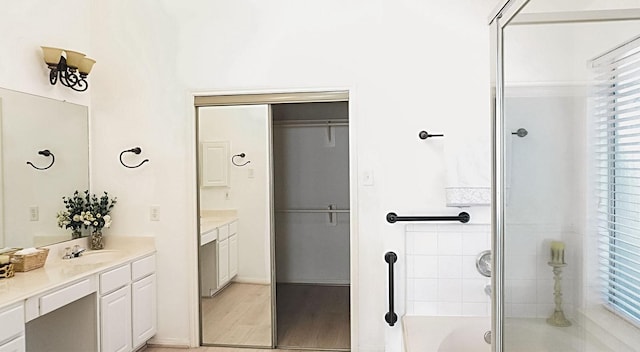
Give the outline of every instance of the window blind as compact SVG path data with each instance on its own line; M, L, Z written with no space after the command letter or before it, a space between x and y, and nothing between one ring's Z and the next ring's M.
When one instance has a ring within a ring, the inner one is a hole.
M640 36L620 46L591 62L596 75L596 83L594 89L594 145L596 173L596 190L598 197L598 225L600 276L602 280L602 294L608 305L618 313L640 324Z

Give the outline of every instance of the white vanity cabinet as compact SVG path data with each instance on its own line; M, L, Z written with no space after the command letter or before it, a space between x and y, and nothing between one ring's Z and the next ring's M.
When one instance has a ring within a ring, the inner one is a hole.
M156 333L156 301L155 254L100 274L100 320L101 352L127 352L137 349Z
M22 303L0 310L0 352L22 352L26 350L25 339L25 328L24 307Z
M149 339L156 334L157 328L157 295L155 267L155 254L132 263L132 283L131 287L132 295L132 340L133 348L136 349L141 346Z
M122 352L132 350L131 327L131 288L130 290L131 270L130 265L127 264L100 274L100 302L101 352Z
M237 222L233 222L229 224L229 280L233 279L238 273L239 255L238 241Z
M217 258L218 278L218 290L226 284L238 274L238 244L237 221L219 227L218 230Z

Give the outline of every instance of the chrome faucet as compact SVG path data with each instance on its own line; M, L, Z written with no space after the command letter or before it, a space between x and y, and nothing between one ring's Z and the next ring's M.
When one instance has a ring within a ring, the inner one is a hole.
M80 246L76 244L73 248L73 249L70 247L66 247L65 250L65 254L62 259L68 259L77 258L83 255L82 254L82 253L87 250L84 248L80 248Z

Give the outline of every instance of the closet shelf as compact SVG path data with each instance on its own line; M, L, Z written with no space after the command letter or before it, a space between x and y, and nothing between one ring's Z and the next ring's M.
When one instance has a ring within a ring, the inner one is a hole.
M276 212L281 213L348 213L351 211L348 209L277 209Z

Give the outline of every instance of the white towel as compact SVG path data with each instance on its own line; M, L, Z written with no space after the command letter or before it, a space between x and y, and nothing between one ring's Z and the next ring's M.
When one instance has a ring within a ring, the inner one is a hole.
M445 143L445 155L446 177L445 189L446 193L446 205L452 207L464 207L480 205L490 205L491 197L491 147L489 139L483 135L477 134L473 136L463 136L447 135Z

